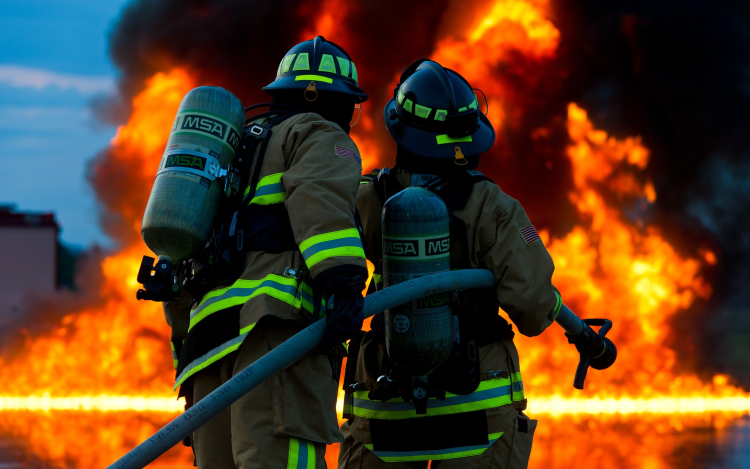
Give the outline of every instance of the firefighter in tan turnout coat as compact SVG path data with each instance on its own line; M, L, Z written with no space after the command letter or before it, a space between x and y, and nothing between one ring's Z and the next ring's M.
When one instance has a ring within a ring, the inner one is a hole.
M344 350L341 344L361 329L364 284L367 274L364 250L354 221L355 199L361 172L360 153L348 134L355 104L368 98L358 86L357 68L343 49L321 37L294 46L279 64L276 80L263 89L274 97L271 112L250 123L259 133L271 128L266 148L259 147L255 153L256 187L247 186L247 193L254 192L242 220L246 255L241 276L229 284L217 285L191 303L188 295L163 305L171 329L177 376L175 384L192 403L201 399L237 373L306 326L316 317L326 316L326 332L320 349L307 355L270 378L193 433L192 442L198 468L324 468L325 445L341 441L335 410L339 369Z
M503 192L496 184L475 170L480 155L494 143L494 132L488 119L478 111L477 99L470 85L458 74L424 58L406 69L392 99L385 107L385 122L398 144L397 165L363 177L356 201L362 222L367 256L376 266L374 283L382 282L381 214L385 200L406 187L420 185L442 197L451 215L451 269L482 268L492 270L497 281L496 289L461 292L453 302L459 313L461 342L478 345L478 359L474 363L451 359L430 375L428 383L441 384L447 392L445 400L428 399L426 415L417 415L414 404L397 397L384 402L370 397L369 391L378 389L378 377L394 373L384 345L382 313L373 319L372 330L363 336L357 357L350 356L345 379L350 387L345 402L344 442L339 457L339 468L424 468L431 459L432 467L457 468L526 468L537 422L523 415L526 403L519 359L510 325L497 314L501 306L522 334L535 337L551 324L562 306L561 297L550 281L555 266L519 202ZM350 343L350 355L356 353L357 345Z

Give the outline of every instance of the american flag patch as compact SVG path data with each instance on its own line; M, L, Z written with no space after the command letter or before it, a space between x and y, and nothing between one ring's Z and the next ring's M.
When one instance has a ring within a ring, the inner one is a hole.
M523 239L527 245L541 239L538 234L534 227L530 225L520 230Z
M361 159L354 151L347 148L336 145L334 145L334 149L336 156L340 158L351 159L357 162L361 168L362 165Z

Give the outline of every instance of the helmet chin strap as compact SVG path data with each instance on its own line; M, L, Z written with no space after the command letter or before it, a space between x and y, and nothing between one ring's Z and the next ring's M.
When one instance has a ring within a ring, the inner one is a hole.
M355 124L350 124L350 128L355 126L359 121L361 117L361 105L360 103L356 103L355 105L355 109L359 110L358 118L357 119L354 123Z

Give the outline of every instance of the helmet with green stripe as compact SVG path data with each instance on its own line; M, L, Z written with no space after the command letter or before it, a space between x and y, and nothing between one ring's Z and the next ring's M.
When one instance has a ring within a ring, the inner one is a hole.
M394 97L385 105L384 116L389 131L398 144L413 154L430 158L455 158L457 163L466 155L477 155L491 149L495 139L495 132L488 118L478 110L478 100L470 84L459 74L427 59L420 59L409 66L403 73L394 91Z
M263 88L266 93L273 95L275 91L288 90L306 90L313 89L317 91L332 92L353 96L356 102L364 102L369 98L358 85L358 74L354 63L344 49L332 42L326 40L322 36L318 36L313 39L297 44L286 54L279 65L275 81Z

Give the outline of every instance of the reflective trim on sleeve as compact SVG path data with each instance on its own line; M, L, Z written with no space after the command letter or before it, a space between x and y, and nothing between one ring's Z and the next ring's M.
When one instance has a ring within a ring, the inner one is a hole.
M245 332L241 334L237 337L211 350L202 356L197 358L187 365L176 379L173 390L175 390L187 380L191 376L207 367L227 355L237 350L255 325L255 323L243 329Z
M299 245L300 250L307 266L310 269L316 264L326 259L334 257L358 257L365 259L365 255L358 230L355 228L351 228L334 232L321 234L310 237Z
M256 187L256 191L253 198L248 204L265 205L270 205L284 202L286 198L286 192L281 180L284 173L278 173L262 177ZM245 195L249 194L250 190L250 186L245 190Z
M505 432L497 432L499 433L488 434L488 443L485 445L480 445L430 450L406 451L375 451L373 444L363 444L366 448L386 463L395 462L421 461L434 460L446 460L480 455L500 438Z
M199 322L210 314L235 306L243 304L253 298L263 294L270 296L295 307L301 306L297 300L298 280L273 274L269 274L265 278L258 280L248 280L240 279L234 282L231 286L209 292L190 314L190 330Z
M171 341L170 340L170 344L173 360L173 364L175 369L177 369L178 365L179 358L176 353L176 350L173 342Z
M295 438L289 438L289 451L287 469L315 469L316 458L314 443L307 440Z
M555 291L556 299L556 304L553 310L554 314L553 321L556 320L556 319L560 312L563 304L563 302L560 295L557 291Z
M443 401L432 398L427 401L427 414L417 414L413 403L404 401L400 397L385 402L379 401L373 401L368 398L368 391L356 391L353 395L352 415L359 417L388 420L408 419L462 413L499 407L523 400L524 396L520 373L515 373L509 378L483 381L473 393L466 395L458 395L446 392L446 397Z
M462 142L472 142L472 139L471 135L463 137L457 138L451 138L446 133L442 135L437 135L436 140L438 145L451 143Z

